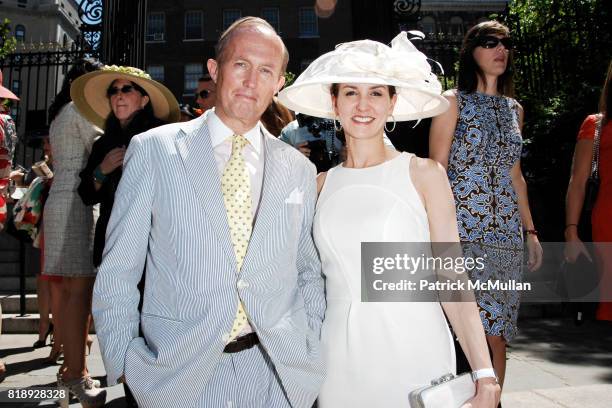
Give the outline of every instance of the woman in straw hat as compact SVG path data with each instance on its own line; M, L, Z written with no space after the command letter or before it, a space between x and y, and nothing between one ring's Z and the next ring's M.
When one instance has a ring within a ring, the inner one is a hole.
M78 79L72 85L71 94L76 105L92 123L104 130L104 135L95 142L87 164L80 174L81 179L78 191L84 203L88 205L100 204L100 214L96 226L93 250L93 261L96 268L101 264L105 241L105 235L113 204L115 193L121 178L124 155L132 137L155 127L171 122L176 122L181 118L178 103L170 91L163 85L151 79L146 72L132 67L108 66L97 72L93 72ZM134 403L129 391L126 387L128 403Z
M444 169L434 162L384 147L383 134L389 123L425 118L445 111L449 105L440 94L441 87L424 55L411 44L403 32L392 41L391 47L369 40L346 43L315 60L290 87L280 93L279 100L291 109L311 115L335 120L344 130L347 149L347 161L318 176L319 194L313 228L314 237L320 254L326 282L327 309L321 335L328 372L318 400L321 407L351 406L356 407L406 407L411 391L430 384L431 380L455 371L453 342L445 318L445 312L466 351L477 378L476 393L470 406L495 407L500 391L495 378L475 302L408 302L410 294L402 302L362 303L362 283L361 246L363 242L420 242L431 248L430 242L458 242L453 198Z

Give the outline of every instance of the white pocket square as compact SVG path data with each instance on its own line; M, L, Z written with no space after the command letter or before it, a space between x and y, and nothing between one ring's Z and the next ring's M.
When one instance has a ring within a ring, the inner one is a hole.
M285 199L285 203L290 204L301 204L303 203L303 199L304 193L297 188L295 188L290 194L288 198Z

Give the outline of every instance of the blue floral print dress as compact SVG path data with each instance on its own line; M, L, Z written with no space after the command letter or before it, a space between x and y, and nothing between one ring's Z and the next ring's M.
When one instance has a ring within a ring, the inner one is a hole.
M471 271L471 280L475 280L505 283L521 281L523 257L523 244L522 225L517 200L517 195L512 184L511 169L519 161L522 147L522 138L519 125L518 102L508 97L456 91L459 114L448 163L448 175L455 199L460 241L478 244L466 248L467 255L482 256L485 260L485 268ZM520 296L518 290L485 289L475 293L486 335L503 336L508 343L515 336Z

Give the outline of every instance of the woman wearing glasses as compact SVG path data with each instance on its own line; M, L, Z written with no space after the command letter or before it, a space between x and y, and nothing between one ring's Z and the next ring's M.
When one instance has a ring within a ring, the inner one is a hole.
M522 174L520 162L522 139L523 109L513 97L512 60L511 41L507 27L495 21L487 21L474 26L465 36L460 54L458 81L458 89L448 91L443 95L450 101L450 109L433 120L430 132L430 156L446 168L455 199L458 226L461 241L476 244L465 250L482 251L487 259L487 267L471 276L472 280L510 282L520 282L522 274L523 244L527 240L528 266L531 271L539 268L542 258L542 250L529 208L526 183ZM512 340L516 333L520 293L514 290L489 290L476 292L481 318L492 354L494 367L499 378L499 383L503 386L506 362L506 343Z
M88 205L100 204L100 214L96 226L93 249L93 262L96 269L101 264L107 225L111 214L115 193L121 178L123 161L128 144L133 136L168 122L178 121L180 113L177 101L169 90L164 85L152 80L148 74L136 68L128 67L108 66L99 71L81 77L72 84L71 94L76 106L89 121L104 130L104 134L94 144L86 166L80 173L81 180L78 191L84 203ZM128 403L132 402L130 398L129 390L125 389Z

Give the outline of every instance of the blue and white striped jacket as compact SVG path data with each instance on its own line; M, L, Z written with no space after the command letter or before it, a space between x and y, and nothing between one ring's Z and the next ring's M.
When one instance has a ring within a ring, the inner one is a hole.
M147 407L195 406L221 357L240 297L263 346L273 362L289 400L294 407L310 407L318 394L324 371L319 346L320 329L325 309L324 284L320 263L311 235L316 193L315 169L299 151L268 134L264 135L264 173L261 200L244 265L238 275L216 164L204 115L200 119L159 127L134 137L126 154L123 176L117 192L107 232L104 256L94 287L93 314L109 384L115 384L123 373L140 403ZM139 299L137 285L146 266L146 277L142 315L136 310ZM145 338L137 336L140 322Z

